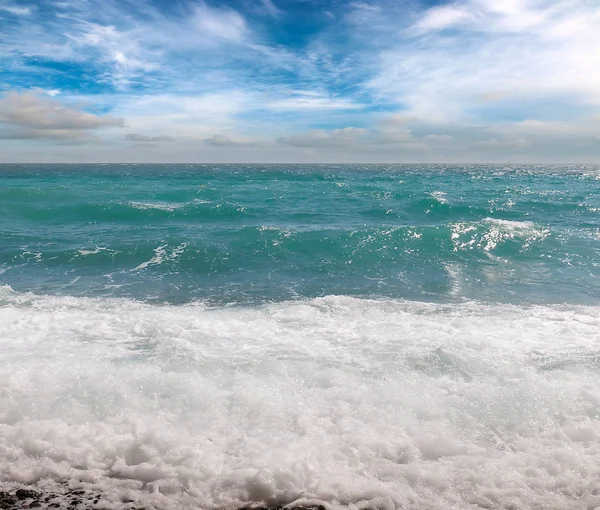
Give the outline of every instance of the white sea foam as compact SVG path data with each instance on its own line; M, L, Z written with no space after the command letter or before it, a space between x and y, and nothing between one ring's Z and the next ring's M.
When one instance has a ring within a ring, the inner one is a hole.
M28 250L21 252L20 257L23 259L29 260L32 259L37 261L41 261L42 259L42 253L40 252L35 252L27 251Z
M168 252L167 245L163 245L158 247L154 250L154 256L147 261L143 262L133 269L133 271L137 271L145 268L151 265L158 265L162 264L166 260L172 260L176 258L181 255L187 246L187 243L183 243Z
M442 191L436 191L429 193L431 197L435 199L441 204L446 204L448 201L446 195L446 193Z
M94 250L90 250L82 249L78 250L78 253L82 256L84 256L96 254L100 253L102 251L106 250L106 248L97 246Z
M168 211L170 212L184 207L188 204L182 203L156 202L131 201L129 204L133 208L142 210L153 209Z
M157 202L135 201L131 201L127 204L135 209L144 210L152 210L150 209L161 210L171 212L177 210L200 204L211 204L213 201L196 198L188 202Z
M529 247L533 242L543 240L550 234L550 229L539 226L532 222L528 221L515 221L493 218L486 218L480 222L461 222L455 223L452 227L452 240L455 251L476 248L482 249L488 252L495 249L499 245L508 240L515 239L519 239L523 242L522 247L525 248ZM481 231L481 226L485 227L485 231Z
M306 500L354 508L543 508L562 509L593 508L600 505L600 381L599 377L600 307L491 306L472 302L452 305L330 297L251 308L212 308L199 304L183 306L153 306L127 300L37 296L16 293L5 287L0 292L0 481L28 483L69 480L74 484L102 489L114 503L125 497L154 508L230 508L252 503L270 504Z

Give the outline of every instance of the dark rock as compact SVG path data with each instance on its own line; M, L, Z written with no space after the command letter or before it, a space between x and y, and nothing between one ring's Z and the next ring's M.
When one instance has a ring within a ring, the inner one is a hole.
M38 500L34 501L29 504L29 508L34 508L41 507L42 505Z
M16 498L21 499L19 500L30 499L38 498L42 495L41 494L35 491L26 489L18 489L15 493Z
M16 498L12 495L6 492L2 491L1 493L0 491L0 509L5 510L13 509L17 506L17 502Z
M298 505L299 506L286 507L283 505L274 505L276 506L262 507L254 508L251 510L326 510L325 506L319 505L310 505L306 506Z

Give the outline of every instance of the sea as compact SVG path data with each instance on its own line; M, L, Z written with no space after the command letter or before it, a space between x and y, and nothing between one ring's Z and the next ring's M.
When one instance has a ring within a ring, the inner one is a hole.
M0 486L81 488L103 493L103 508L189 509L226 510L284 505L338 509L532 509L571 510L600 508L600 167L589 165L30 165L0 164Z

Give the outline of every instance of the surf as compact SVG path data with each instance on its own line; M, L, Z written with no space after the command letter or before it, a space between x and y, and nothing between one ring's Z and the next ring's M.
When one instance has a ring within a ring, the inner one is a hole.
M573 490L591 501L600 455L596 446L600 437L598 387L599 307L490 305L474 302L453 305L394 300L374 300L335 296L250 307L216 308L200 302L179 306L156 306L125 299L81 298L22 294L3 287L0 298L0 329L5 332L2 349L0 475L4 482L36 484L69 480L88 490L100 490L109 501L118 502L125 497L164 508L198 507L211 508L283 504L306 501L335 506L423 508L429 506L456 508L469 504L569 507Z

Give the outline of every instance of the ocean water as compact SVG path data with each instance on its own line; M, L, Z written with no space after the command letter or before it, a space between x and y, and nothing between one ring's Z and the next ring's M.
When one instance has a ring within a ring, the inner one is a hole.
M592 509L600 506L600 166L118 165L0 165L0 481L3 486L60 484L102 490L111 508L121 508L127 499L149 508L229 509L296 503L360 509Z

